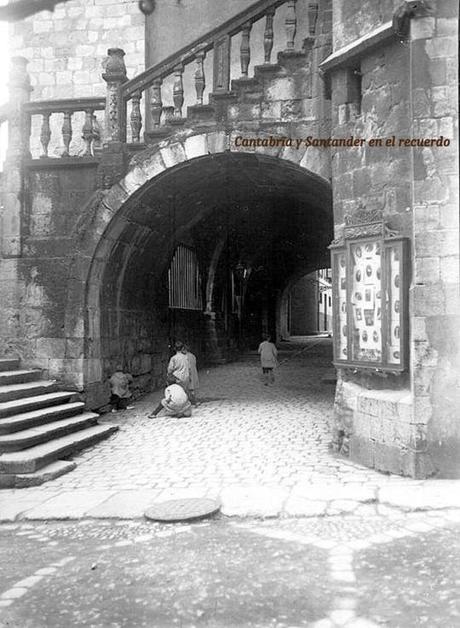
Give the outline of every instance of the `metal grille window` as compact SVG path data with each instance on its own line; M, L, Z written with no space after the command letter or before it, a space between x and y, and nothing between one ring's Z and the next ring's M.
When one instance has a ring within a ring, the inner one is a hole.
M174 308L192 310L202 310L201 280L195 250L180 244L176 249L171 262L168 274L169 292L169 307Z

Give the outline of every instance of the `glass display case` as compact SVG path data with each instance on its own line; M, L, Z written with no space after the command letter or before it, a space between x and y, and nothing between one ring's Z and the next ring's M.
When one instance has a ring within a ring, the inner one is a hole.
M407 366L407 304L408 282L406 272L408 268L407 249L407 239L400 237L392 237L388 239L377 237L344 238L342 245L331 245L333 275L334 321L334 362L336 366L345 366L391 371L404 371Z

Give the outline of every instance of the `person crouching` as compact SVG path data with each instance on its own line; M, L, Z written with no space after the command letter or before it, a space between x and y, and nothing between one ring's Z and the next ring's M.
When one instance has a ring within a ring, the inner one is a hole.
M179 418L186 417L190 417L192 413L190 401L183 387L175 382L166 387L164 393L164 397L152 413L148 415L148 418L154 418L158 415L160 411L164 409L167 416Z

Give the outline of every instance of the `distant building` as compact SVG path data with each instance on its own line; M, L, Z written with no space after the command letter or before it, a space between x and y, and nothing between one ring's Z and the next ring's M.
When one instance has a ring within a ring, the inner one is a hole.
M288 327L289 335L296 336L308 335L327 332L332 333L332 282L330 269L320 269L303 277L293 285L288 295L289 304L288 309L289 314Z

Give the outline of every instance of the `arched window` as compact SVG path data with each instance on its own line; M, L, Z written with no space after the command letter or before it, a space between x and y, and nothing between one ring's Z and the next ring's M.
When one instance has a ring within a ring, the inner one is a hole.
M180 244L175 251L170 265L168 274L169 292L169 307L174 308L192 310L202 310L201 279L197 259L195 251L191 248Z

